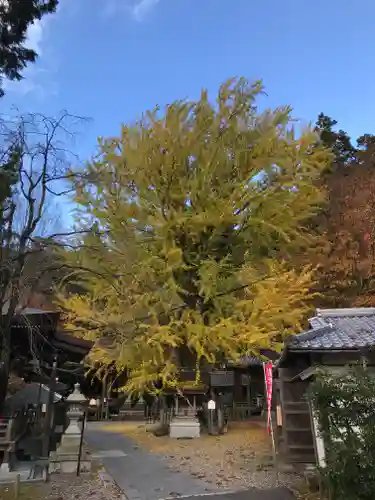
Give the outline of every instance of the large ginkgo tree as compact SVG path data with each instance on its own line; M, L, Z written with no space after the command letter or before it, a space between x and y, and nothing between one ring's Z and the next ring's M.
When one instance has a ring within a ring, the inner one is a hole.
M61 302L67 314L68 322L79 334L102 340L92 354L93 359L129 371L127 390L151 389L157 381L172 385L178 384L180 347L190 352L197 368L197 379L203 364L234 360L244 354L257 354L263 348L279 349L285 337L299 330L309 306L313 273L311 269L293 267L293 257L312 242L304 225L319 209L324 198L315 181L331 159L312 130L294 131L289 106L259 113L255 100L262 92L261 82L250 85L242 79L228 81L220 87L216 100L211 103L205 90L196 102L177 101L165 108L147 112L135 126L123 126L118 137L99 140L99 154L87 165L81 182L76 185L77 223L81 231L88 231L76 250L68 253L69 265L80 270L75 278L81 285L81 293L61 295Z

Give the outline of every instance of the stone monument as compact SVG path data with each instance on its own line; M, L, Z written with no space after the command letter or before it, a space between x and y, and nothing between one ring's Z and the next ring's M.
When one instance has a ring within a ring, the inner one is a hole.
M169 434L170 438L178 439L199 438L200 436L200 422L196 416L196 412L195 408L191 407L178 409L175 415L172 419L170 423Z
M91 460L89 455L83 446L82 437L83 428L80 427L79 420L84 414L87 401L80 391L80 386L77 382L73 393L67 398L68 410L67 415L69 419L69 425L62 437L61 442L56 451L50 454L50 473L76 473L78 468L78 463L80 463L80 472L89 472L91 469Z

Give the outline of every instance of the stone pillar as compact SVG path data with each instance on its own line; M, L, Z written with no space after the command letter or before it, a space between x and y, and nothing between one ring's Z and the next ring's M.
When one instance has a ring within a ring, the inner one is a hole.
M79 384L76 384L74 391L67 399L68 409L67 415L69 419L69 425L62 437L61 443L55 452L51 453L50 458L50 473L77 473L82 430L78 420L84 415L84 409L86 402L86 398L81 394ZM80 465L80 472L87 472L91 470L91 460L86 450L82 446Z

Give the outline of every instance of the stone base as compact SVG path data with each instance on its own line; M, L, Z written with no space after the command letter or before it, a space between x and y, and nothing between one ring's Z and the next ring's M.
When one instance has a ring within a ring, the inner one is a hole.
M60 448L64 448L68 448L67 449L76 451L77 449L77 454L79 449L81 438L81 436L76 434L63 434L61 440Z
M188 418L175 418L171 421L170 426L169 434L170 438L179 439L200 438L200 425L199 421L195 418L191 417L192 418L186 417Z
M77 472L78 462L78 458L77 454L66 454L57 452L50 455L50 460L49 471L52 475L53 473L57 474L72 474ZM87 453L83 453L81 458L80 465L80 473L86 473L91 471L91 458Z

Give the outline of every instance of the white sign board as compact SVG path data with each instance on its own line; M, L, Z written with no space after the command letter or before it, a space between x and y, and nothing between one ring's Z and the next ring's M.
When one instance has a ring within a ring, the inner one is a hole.
M315 440L315 447L316 457L319 467L325 468L326 464L326 460L325 447L324 441L319 430L319 424L317 416L313 408L312 409L312 426L313 436Z
M214 400L210 400L209 402L208 400L208 410L215 410L216 408L216 402Z

